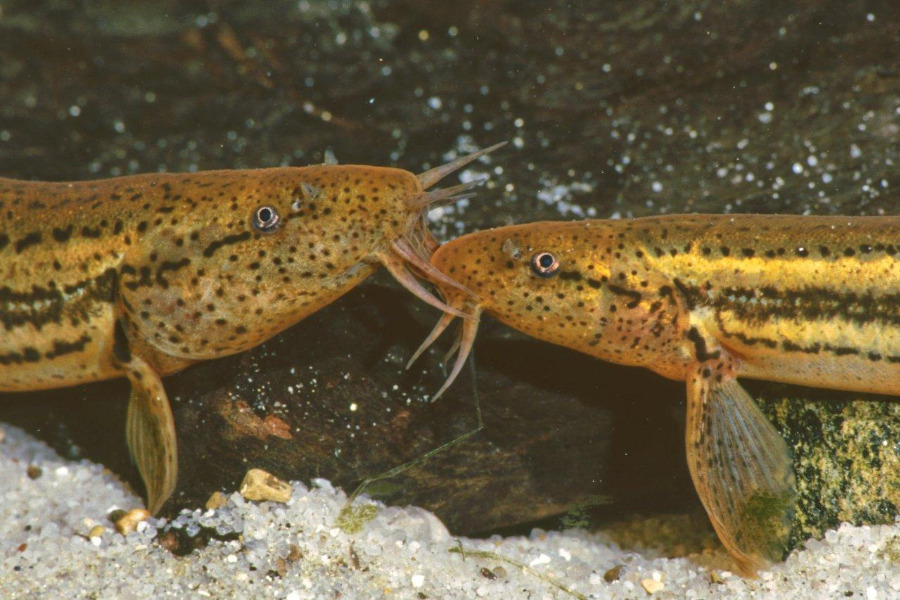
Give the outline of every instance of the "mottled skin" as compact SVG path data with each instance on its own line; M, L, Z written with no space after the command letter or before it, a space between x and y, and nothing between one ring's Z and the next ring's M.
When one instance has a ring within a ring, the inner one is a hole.
M486 313L527 334L616 363L643 366L669 378L688 382L687 456L692 477L718 534L743 571L750 573L782 557L793 507L794 483L788 447L735 379L745 377L836 389L900 395L900 217L834 217L677 215L629 220L533 223L474 233L444 245L432 256L432 264L476 293L476 303L450 288L442 290L449 305ZM464 322L459 367L474 340L477 321ZM431 343L453 318L446 315L427 342Z
M424 211L430 202L449 199L465 186L428 192L424 190L443 176L480 155L482 151L418 176L403 170L363 166L320 166L131 176L91 182L49 183L0 179L0 391L39 390L125 376L132 384L127 430L129 445L147 487L149 509L155 513L173 491L178 470L174 423L160 378L197 362L248 350L340 297L384 264L409 289L433 305L443 305L419 285L407 267L422 276L436 273L426 261L436 244L424 226Z

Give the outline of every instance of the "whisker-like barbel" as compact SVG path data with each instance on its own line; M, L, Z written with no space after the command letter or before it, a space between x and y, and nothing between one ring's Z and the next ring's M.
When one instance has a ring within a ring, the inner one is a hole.
M481 157L505 145L507 142L504 141L473 153L463 156L443 165L436 167L417 175L417 177L423 189L427 189L448 175L458 170Z

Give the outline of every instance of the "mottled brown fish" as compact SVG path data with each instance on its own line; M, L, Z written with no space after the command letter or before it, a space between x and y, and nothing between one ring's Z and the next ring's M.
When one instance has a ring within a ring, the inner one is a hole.
M444 245L432 256L432 265L477 294L477 300L441 284L447 304L477 315L484 312L525 333L615 363L644 366L668 378L687 381L688 405L686 446L689 469L699 495L722 542L746 574L783 558L793 513L795 489L790 449L736 379L744 377L834 389L900 396L900 217L839 217L674 215L641 219L535 223L477 232ZM464 320L457 360L443 391L460 370L475 338L478 320ZM435 340L454 318L446 313L416 356Z
M412 272L451 287L456 285L427 262L437 244L424 223L428 206L464 196L472 184L427 191L437 181L500 145L469 155L419 175L393 168L331 165L173 174L158 173L87 182L57 183L0 180L0 392L48 389L125 376L132 388L127 419L127 442L147 489L148 507L155 514L174 490L177 476L176 438L171 409L160 378L200 361L229 355L250 349L342 296L383 264L404 286L426 302L460 316L425 289Z

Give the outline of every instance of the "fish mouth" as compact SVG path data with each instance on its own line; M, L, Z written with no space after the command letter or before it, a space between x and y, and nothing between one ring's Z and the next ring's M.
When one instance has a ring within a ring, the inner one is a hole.
M473 196L472 189L484 183L486 176L446 188L429 189L442 179L483 156L507 144L502 142L458 158L448 163L416 175L422 191L408 199L407 203L413 214L412 224L406 232L393 241L388 249L377 254L378 258L399 283L424 302L441 310L445 316L458 317L468 320L477 319L473 314L464 310L466 306L456 307L442 300L424 286L418 278L424 279L444 289L453 289L471 298L476 298L474 293L436 268L430 261L432 254L440 245L427 226L427 211L436 205L456 201Z

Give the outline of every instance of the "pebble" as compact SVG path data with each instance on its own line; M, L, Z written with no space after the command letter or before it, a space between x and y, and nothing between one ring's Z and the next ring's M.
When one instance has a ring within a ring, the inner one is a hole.
M652 595L663 590L665 586L663 582L651 578L641 579L641 585L648 595Z
M604 581L608 583L612 583L619 580L622 571L625 566L620 564L611 568L604 573L603 577Z
M286 503L291 497L292 490L290 485L264 470L260 469L250 469L245 476L240 486L240 494L244 498L251 501L272 501Z
M542 575L592 598L682 597L689 598L727 597L731 600L749 600L772 597L813 600L824 597L843 597L848 590L864 600L897 597L897 566L883 554L900 536L900 524L870 527L841 526L812 548L795 552L757 579L743 579L723 570L713 571L703 566L706 556L668 560L644 555L640 549L623 550L605 532L549 531L526 537L455 538L434 515L420 508L389 508L365 498L380 513L358 533L330 535L347 496L324 480L309 488L294 482L291 503L258 505L233 492L221 509L184 511L173 520L183 532L213 529L223 538L188 547L188 554L175 556L163 543L169 527L163 519L153 519L142 509L125 513L119 506L136 506L140 500L110 472L88 461L68 462L15 427L4 424L6 436L0 456L0 536L9 551L0 555L0 587L0 598L67 597L210 597L253 597L309 599L335 597L352 600L382 597L466 600L473 598L520 598L527 589L533 598L556 597L556 590L536 575ZM63 501L47 492L48 484L59 485L54 476L64 465L69 476L86 485L67 487ZM500 566L499 561L459 553L459 549L492 553L520 564L538 561L530 570ZM117 530L130 520L138 535L110 535L97 528L101 518L116 522ZM23 476L28 464L39 466L45 475L35 481ZM728 559L721 551L713 551L717 561Z
M115 522L116 531L123 535L136 531L140 523L146 521L151 516L148 510L143 508L133 509L128 511Z
M217 490L211 494L209 498L205 504L205 508L209 510L216 510L226 505L227 503L227 498L222 492Z

